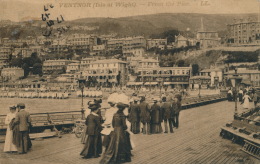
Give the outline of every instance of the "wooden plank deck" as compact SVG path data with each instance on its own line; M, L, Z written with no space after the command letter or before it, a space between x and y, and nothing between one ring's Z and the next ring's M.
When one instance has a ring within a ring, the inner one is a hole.
M241 151L240 150L241 146L231 143L231 141L223 139L219 136L221 126L233 119L234 103L226 101L190 109L182 111L180 115L180 129L174 129L174 133L149 135L138 134L133 136L132 138L136 146L133 151L132 163L141 164L169 164L173 163L182 164L204 164L243 163L249 164L260 163L257 159ZM56 138L46 139L42 141L33 141L33 149L28 154L22 155L17 155L2 153L0 153L0 159L7 160L12 158L14 160L19 159L31 162L68 163L87 163L91 164L100 162L100 158L96 159L81 159L79 154L83 146L77 138L72 134L70 135L64 135L62 139ZM3 144L0 144L0 150L3 150Z

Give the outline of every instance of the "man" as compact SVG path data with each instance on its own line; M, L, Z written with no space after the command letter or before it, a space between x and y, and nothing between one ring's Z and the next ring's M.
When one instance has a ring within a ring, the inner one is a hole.
M129 110L129 120L131 123L131 131L135 134L141 133L140 132L140 109L138 103L137 105L138 99L136 97L132 100L135 102L131 104Z
M172 104L173 108L173 112L172 115L173 113L172 121L176 129L178 129L179 125L179 114L181 110L181 95L175 95L174 99L174 103Z
M19 155L20 154L22 154L27 153L27 152L32 145L29 137L29 128L31 125L31 120L29 112L25 111L25 105L24 103L19 103L17 106L18 110L18 114L17 112L14 123L18 125L19 129L19 146L17 147Z
M141 96L140 105L139 103L140 115L140 121L142 122L143 126L143 134L150 134L150 108L148 104L148 103L145 102L145 97L143 96Z
M172 119L172 102L168 100L168 102L166 98L167 97L163 97L162 99L163 103L162 107L161 107L163 115L162 113L162 115L164 120L165 132L163 133L168 133L168 128L167 121L169 124L170 132L173 133L173 128L172 124L173 126Z

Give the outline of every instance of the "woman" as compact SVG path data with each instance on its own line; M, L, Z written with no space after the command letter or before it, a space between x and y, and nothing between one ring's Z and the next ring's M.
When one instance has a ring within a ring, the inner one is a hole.
M151 130L152 134L157 134L162 132L162 125L161 127L162 118L160 106L157 104L158 100L156 99L152 100L154 101L154 103L151 107Z
M241 104L243 104L243 108L246 109L248 109L250 105L250 101L251 99L248 93L248 91L244 96Z
M87 116L86 123L87 128L86 133L88 136L85 146L80 154L81 156L82 154L83 158L90 158L94 157L95 158L99 157L102 152L102 146L101 133L100 133L102 129L101 124L101 118L99 114L98 115L99 109L99 105L92 101L90 102L89 103L89 109L91 109L91 113Z
M114 114L112 122L112 125L114 129L113 133L112 133L110 142L107 150L102 158L100 162L101 164L114 163L118 163L131 162L131 145L130 145L128 136L126 131L127 129L126 121L126 117L123 112L126 107L126 105L122 103L118 103L117 105L118 111Z
M16 114L16 107L14 106L12 107L10 107L10 113L8 113L5 119L5 123L7 126L6 137L5 139L4 152L16 152L17 150L16 146L13 143L13 132L10 128L10 124L13 119L15 118Z
M83 144L85 144L87 140L86 129L87 131L87 126L84 126L83 135L82 133L81 142ZM85 110L84 113L85 119L86 119L88 115L89 115L91 111L89 110Z

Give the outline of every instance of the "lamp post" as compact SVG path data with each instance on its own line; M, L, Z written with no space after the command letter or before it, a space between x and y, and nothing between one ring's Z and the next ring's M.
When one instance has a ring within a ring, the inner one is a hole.
M201 79L199 79L199 99L201 96L200 92L201 84Z
M242 77L239 77L237 73L237 69L235 69L235 75L234 73L232 77L230 77L230 78L232 86L233 87L235 88L235 93L232 95L234 95L235 103L235 109L234 116L236 116L238 114L237 109L237 92L238 94L237 88L240 83L241 83Z
M78 79L79 87L81 90L81 99L82 97L81 101L82 99L81 103L81 107L82 119L84 119L84 108L83 97L83 93L86 81L86 79L80 78L82 79Z

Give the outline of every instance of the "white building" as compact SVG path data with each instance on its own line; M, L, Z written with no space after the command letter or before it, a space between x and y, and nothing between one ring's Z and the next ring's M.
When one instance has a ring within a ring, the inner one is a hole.
M4 79L9 80L15 80L19 79L19 78L24 76L24 70L21 68L15 67L11 67L9 68L3 68L1 71L1 75Z

